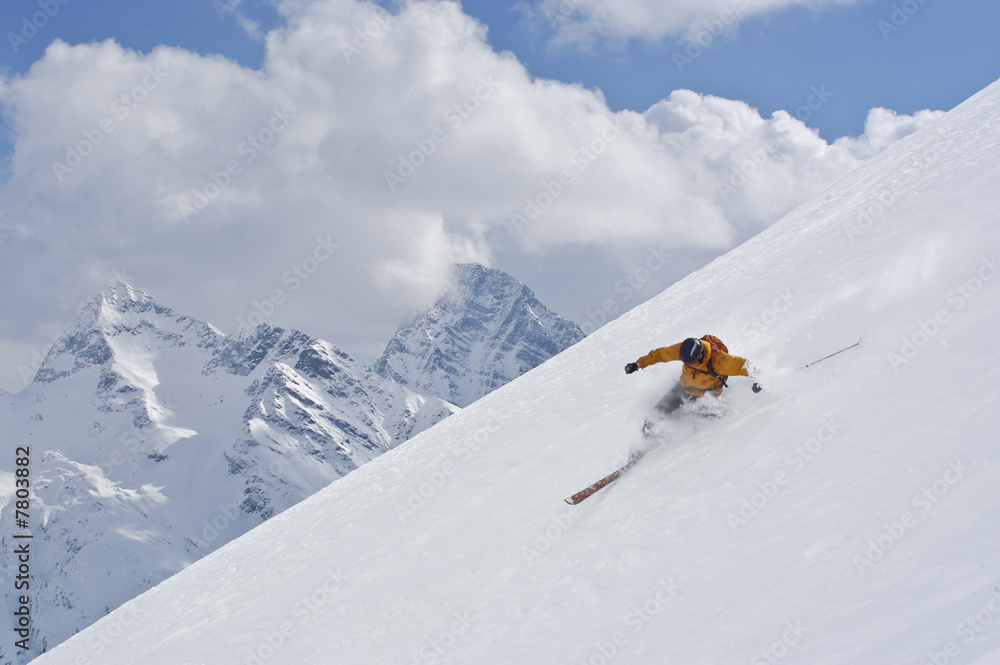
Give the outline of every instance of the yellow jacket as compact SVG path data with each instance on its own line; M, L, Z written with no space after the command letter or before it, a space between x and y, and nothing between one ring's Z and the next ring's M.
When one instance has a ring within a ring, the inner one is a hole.
M723 382L711 373L725 377L733 375L748 376L747 363L746 359L720 351L714 351L707 341L699 340L705 351L701 362L693 365L685 362L680 379L680 386L690 395L699 397L709 392L720 395L723 389ZM656 363L680 360L681 342L673 345L656 349L635 361L641 369Z

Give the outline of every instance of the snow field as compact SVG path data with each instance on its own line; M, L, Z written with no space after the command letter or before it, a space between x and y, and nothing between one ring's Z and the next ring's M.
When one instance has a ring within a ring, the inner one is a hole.
M995 347L1000 302L995 258L1000 248L1000 85L993 85L945 117L873 159L760 235L544 364L187 568L36 661L41 665L61 663L461 663L769 665L857 663L986 665L1000 660L998 507L1000 356ZM612 470L615 460L641 444L642 419L676 378L677 367L658 365L626 377L623 366L652 348L711 331L758 366L765 393L753 394L748 379L733 378L722 419L684 414L667 425L664 441L618 482L574 508L561 500ZM86 641L128 611L139 616L96 660ZM806 369L802 366L860 340L862 345Z

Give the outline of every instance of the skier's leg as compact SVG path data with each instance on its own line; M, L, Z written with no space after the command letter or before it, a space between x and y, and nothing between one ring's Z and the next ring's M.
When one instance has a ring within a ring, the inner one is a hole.
M681 388L680 384L676 384L672 389L665 394L657 404L655 408L658 413L662 415L669 415L678 409L684 404L694 398L689 395Z
M670 427L667 423L671 420L670 416L692 398L677 384L668 391L655 406L652 414L646 418L643 427L643 433L646 438L661 437L665 436Z

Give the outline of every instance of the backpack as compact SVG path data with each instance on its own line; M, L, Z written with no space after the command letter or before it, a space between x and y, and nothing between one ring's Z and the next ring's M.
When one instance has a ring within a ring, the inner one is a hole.
M699 338L709 343L714 354L717 350L728 354L728 348L719 338L713 335L707 334ZM716 378L721 382L724 387L729 387L725 376L715 373L711 358L707 366L707 372L693 368L695 372L707 374Z
M712 352L721 350L723 352L728 353L728 349L726 345L717 337L713 335L707 334L700 338L701 340L709 342L713 350Z

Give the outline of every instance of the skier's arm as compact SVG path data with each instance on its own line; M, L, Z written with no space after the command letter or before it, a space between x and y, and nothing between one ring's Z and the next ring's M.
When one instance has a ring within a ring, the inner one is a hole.
M636 363L640 368L644 368L656 363L674 361L680 359L680 351L681 343L666 347L662 347L651 351L646 355L638 359Z
M752 363L740 357L721 352L717 352L713 359L713 364L719 374L729 375L746 376L755 379L752 388L755 393L759 393L763 390L756 378L758 368Z
M754 366L744 358L726 353L720 350L715 352L712 357L712 365L716 373L726 376L750 376L749 370Z

